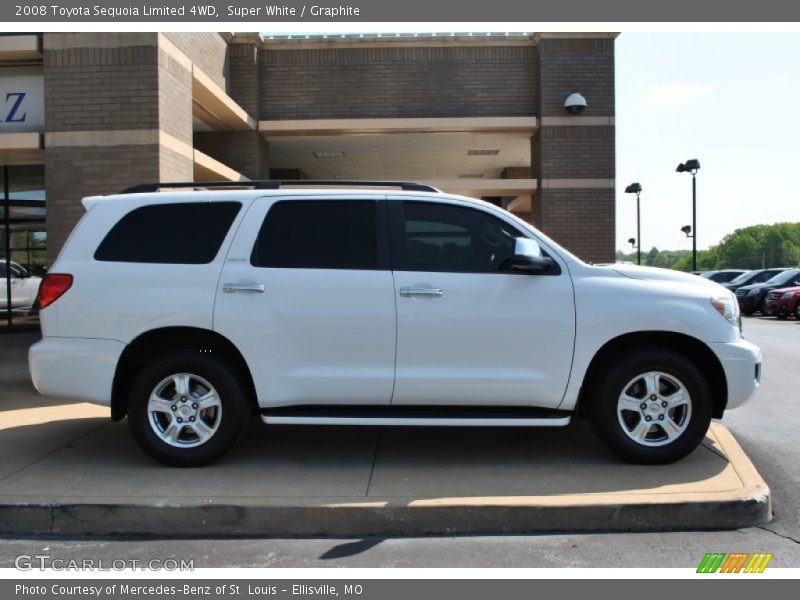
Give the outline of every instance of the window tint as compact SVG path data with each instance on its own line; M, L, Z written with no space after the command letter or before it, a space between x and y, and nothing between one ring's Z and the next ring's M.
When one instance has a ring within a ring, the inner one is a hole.
M95 259L101 261L178 264L206 264L214 259L241 205L237 202L199 202L150 205L135 209L123 217L106 236L95 253Z
M793 283L796 278L797 280L800 271L796 270L788 270L779 272L767 280L768 283L778 285L791 282Z
M754 277L750 283L752 284L765 282L774 276L775 272L764 271L758 274Z
M730 282L733 284L742 284L747 281L750 281L753 276L754 271L748 271L741 274L735 278Z
M251 264L260 267L326 269L378 269L378 244L376 228L376 202L366 201L282 201L272 206L263 223L251 256Z
M443 204L409 202L403 205L406 244L409 270L417 271L464 272L490 273L510 271L510 260L513 255L516 237L523 235L519 231L501 220L478 210Z

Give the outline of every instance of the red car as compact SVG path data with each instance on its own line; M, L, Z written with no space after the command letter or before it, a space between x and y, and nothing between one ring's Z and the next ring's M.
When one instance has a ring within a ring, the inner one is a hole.
M769 292L765 300L764 308L767 315L776 316L779 318L786 318L791 315L793 315L800 320L800 287L790 287L774 290Z

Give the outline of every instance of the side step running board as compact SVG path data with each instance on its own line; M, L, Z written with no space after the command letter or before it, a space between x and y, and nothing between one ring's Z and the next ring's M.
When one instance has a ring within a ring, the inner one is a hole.
M267 424L318 425L332 425L401 426L567 426L571 420L571 413L567 411L522 407L425 406L354 406L307 405L301 406L280 407L261 409L262 420Z

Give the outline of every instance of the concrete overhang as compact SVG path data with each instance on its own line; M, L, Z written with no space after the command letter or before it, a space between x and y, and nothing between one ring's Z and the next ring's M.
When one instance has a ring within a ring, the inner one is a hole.
M249 179L240 173L207 155L197 150L193 150L194 181L232 181L234 182L245 181Z
M0 133L0 164L12 165L13 164L40 164L44 162L44 155L43 134L35 132L10 132L6 133Z
M486 133L491 132L534 132L539 125L536 116L524 116L522 117L457 117L435 118L367 118L345 119L293 120L261 120L258 125L259 132L266 137L312 135L341 135L373 133L419 133L464 132Z
M192 69L192 87L193 115L215 130L229 130L244 131L256 129L257 125L256 121L207 75L193 64Z
M428 181L423 181L443 191L471 196L489 196L516 197L534 193L537 188L537 179L504 179L494 178L490 179L476 178L458 178L456 179L444 179Z
M41 36L36 34L29 35L4 35L0 36L0 62L5 62L33 61L42 60L42 43Z

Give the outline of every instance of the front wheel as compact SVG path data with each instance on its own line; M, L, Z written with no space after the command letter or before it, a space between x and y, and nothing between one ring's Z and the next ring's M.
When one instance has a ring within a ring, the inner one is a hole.
M128 408L128 422L133 436L146 453L166 464L182 467L201 466L219 458L238 440L248 413L246 395L233 370L221 359L186 349L157 358L139 372L132 385Z
M590 391L588 414L595 433L607 448L626 460L637 463L658 464L674 462L691 453L702 441L710 424L712 408L711 394L705 378L695 365L681 354L665 349L651 348L638 351L622 358L601 377L596 389Z

